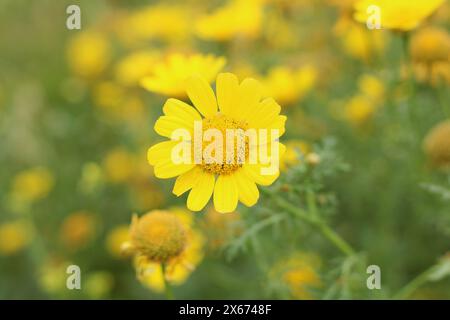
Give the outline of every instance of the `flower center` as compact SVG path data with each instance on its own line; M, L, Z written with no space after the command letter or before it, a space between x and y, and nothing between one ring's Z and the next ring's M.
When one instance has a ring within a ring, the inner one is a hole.
M245 133L248 128L248 124L244 121L240 120L235 120L220 113L218 113L212 117L203 119L202 125L203 131L203 137L205 137L205 133L211 129L217 130L216 134L220 134L222 138L218 140L216 135L209 140L204 138L202 148L202 162L200 165L204 171L214 174L224 175L232 173L241 167L248 157L249 153L249 140ZM211 147L212 143L216 147ZM219 152L218 148L222 149Z

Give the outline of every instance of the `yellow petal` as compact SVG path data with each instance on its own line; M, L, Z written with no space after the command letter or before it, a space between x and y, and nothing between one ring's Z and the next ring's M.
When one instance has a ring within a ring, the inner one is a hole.
M259 197L259 191L254 181L249 178L245 171L241 169L237 171L234 175L238 191L239 196L239 200L245 205L249 207L255 205Z
M247 164L249 165L244 165L243 168L250 179L251 179L260 185L267 186L271 185L278 177L279 175L279 170L277 170L275 174L269 175L263 174L261 170L264 166L260 164Z
M252 113L254 116L249 119L249 123L251 127L260 128L265 128L270 126L270 125L279 114L281 110L281 108L275 100L271 98L266 98L261 102L256 105Z
M171 158L171 154L173 147L179 143L180 142L174 141L166 141L155 144L150 149L149 147L147 154L147 158L150 165L155 165L159 162L165 161Z
M187 206L189 210L194 211L199 211L203 209L206 205L211 197L214 189L215 179L213 174L202 172L199 176L195 184L191 190L188 197L187 202Z
M207 117L215 115L217 111L217 105L216 98L212 89L210 85L202 78L198 76L191 76L187 81L187 93L190 99L199 112L204 116Z
M217 180L214 190L214 194L213 198L215 210L221 213L227 213L232 212L236 209L238 201L238 193L235 179L233 175L220 175Z
M155 131L160 135L171 139L172 133L176 130L181 129L185 129L189 131L189 132L193 132L194 122L189 120L189 119L170 116L160 116L154 126Z
M239 87L239 99L237 109L238 110L234 112L234 116L238 116L239 119L245 119L253 116L251 113L255 107L261 99L263 95L262 88L261 84L257 80L250 78L248 78L243 81ZM238 114L235 113L238 112Z
M195 108L188 104L184 102L177 99L169 98L165 103L163 107L163 111L165 115L178 118L192 123L197 120L201 121L201 117L199 113L195 109Z
M154 172L156 177L162 179L172 178L176 176L180 175L188 171L193 168L196 164L174 164L174 163L170 157L169 159L162 161L158 162L155 166L154 168Z
M196 183L203 171L202 170L199 166L196 166L187 172L177 177L173 190L173 193L177 196L181 195L192 188Z
M216 85L217 99L220 111L224 114L230 116L232 115L232 109L237 107L235 102L238 98L239 83L237 78L234 74L230 73L220 73L217 78Z

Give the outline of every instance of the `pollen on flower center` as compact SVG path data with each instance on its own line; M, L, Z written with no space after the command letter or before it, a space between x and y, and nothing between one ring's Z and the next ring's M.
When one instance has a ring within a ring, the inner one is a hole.
M202 125L203 133L210 129L216 129L220 131L222 136L222 143L221 147L222 153L221 161L212 161L205 158L204 151L211 143L211 141L203 141L202 150L202 162L200 165L202 169L210 173L215 174L224 175L232 173L241 167L244 161L248 158L249 150L249 144L248 137L245 136L245 132L248 128L247 122L233 119L224 115L219 112L212 117L203 119ZM227 129L233 131L233 136L227 136ZM229 150L233 150L233 153L227 157L227 145ZM216 150L211 152L212 157L216 157Z

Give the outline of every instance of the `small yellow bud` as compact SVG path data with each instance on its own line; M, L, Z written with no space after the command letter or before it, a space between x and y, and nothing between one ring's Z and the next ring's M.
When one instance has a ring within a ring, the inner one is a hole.
M321 160L319 155L317 153L311 152L313 153L309 153L306 157L306 161L309 165L314 166L320 163Z

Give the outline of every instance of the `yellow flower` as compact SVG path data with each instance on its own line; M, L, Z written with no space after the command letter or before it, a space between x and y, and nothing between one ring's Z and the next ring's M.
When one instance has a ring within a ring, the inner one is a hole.
M263 1L259 0L232 0L224 6L219 8L214 12L199 19L196 25L197 35L203 39L223 41L230 40L238 36L250 38L254 38L259 35L263 16Z
M31 231L27 223L24 221L17 220L19 221L10 222L0 225L0 255L10 255L20 251L27 246L31 239Z
M279 67L271 68L266 78L262 81L267 93L267 96L272 97L279 103L283 105L290 105L300 100L309 92L316 82L317 76L317 72L315 68L311 66L304 66L296 70L292 70L287 67L281 66Z
M180 220L174 214L167 212L155 210L146 214L140 218L133 216L130 232L130 239L131 250L137 253L147 259L154 262L164 262L179 255L183 251L186 241L186 232Z
M166 267L165 279L173 285L181 285L193 271L203 258L203 253L204 237L193 226L193 222L192 215L181 209L174 208L167 211L153 211L145 215L138 220L135 217L131 230L131 239L130 244L123 246L136 255L134 261L138 279L142 283L155 291L160 292L164 289L164 277L160 263L164 262ZM145 218L148 221L140 221Z
M125 89L121 86L114 82L110 81L102 81L95 85L93 92L93 99L95 104L105 110L116 109L119 107L124 99L125 93Z
M237 77L230 73L218 74L216 85L217 98L209 84L200 77L191 77L187 84L187 93L195 108L181 101L174 99L168 99L163 108L164 116L160 117L155 124L155 130L159 135L172 139L153 146L148 150L148 161L154 168L155 176L162 179L177 177L172 193L179 196L190 190L186 206L193 211L200 211L205 207L212 195L215 209L222 213L235 211L239 201L248 206L253 206L259 198L259 192L256 184L266 186L271 184L277 179L279 172L276 154L283 155L284 147L272 134L275 130L278 136L283 136L286 117L279 114L281 107L271 98L261 99L264 93L260 84L255 79L247 78L240 85ZM173 158L173 150L181 145L188 150L185 161L178 164ZM203 136L212 132L220 137L210 144L198 142ZM179 137L173 139L171 134L180 130L189 135L188 140L179 141ZM266 139L251 139L247 139L244 133L251 131L257 137L266 133ZM260 155L268 150L268 159L257 158L258 150ZM226 131L234 132L235 136L227 138ZM249 157L249 154L256 154L256 157ZM213 153L210 149L217 149Z
M106 297L110 292L113 286L114 282L114 278L112 274L106 271L97 271L99 272L90 273L88 274L84 283L82 287L86 294L90 299L101 299Z
M41 167L36 167L20 172L14 179L12 187L12 196L16 201L29 203L46 197L53 187L54 183L54 178L51 172L47 168Z
M414 65L413 65L416 78L422 82L429 82L434 85L443 80L450 84L450 36L446 30L435 27L428 27L418 31L411 39L410 48L411 55Z
M197 54L191 55L171 54L163 61L156 63L151 74L141 80L141 85L146 89L150 91L168 96L173 96L183 98L185 97L186 87L185 88L186 79L193 75L198 75L202 77L209 83L213 81L217 74L225 64L225 58L212 55L205 55Z
M118 258L125 256L122 251L122 244L130 241L129 226L127 225L121 225L116 227L109 232L107 236L106 242L106 246L108 251L113 257Z
M367 122L372 116L376 110L376 106L369 98L362 94L358 94L353 97L346 103L345 108L345 116L349 122L356 126L361 125Z
M118 147L110 151L106 156L104 160L104 168L107 179L113 183L122 183L128 181L132 177L135 161L135 157L131 153L126 150L122 148Z
M153 68L154 64L158 61L159 55L157 52L151 51L139 51L131 54L119 61L115 68L115 76L118 82L123 85L130 86L134 86L138 85L140 80L144 77L150 74Z
M42 289L51 294L57 294L67 290L66 284L67 276L66 271L68 266L72 264L70 262L62 260L59 258L52 257L42 264L40 268L38 276L38 280L39 284Z
M362 94L371 99L376 103L381 103L384 99L386 90L382 80L375 76L367 74L363 74L358 80L358 84L359 90Z
M286 259L281 261L272 268L269 276L273 279L282 281L288 288L291 294L294 299L313 299L314 297L312 291L321 287L323 285L318 272L321 263L319 257L313 254L300 252L301 253L296 253Z
M96 225L95 217L91 213L83 211L79 211L71 214L67 217L66 217L61 226L60 233L60 237L63 244L67 247L72 250L76 250L81 248L85 246L88 242L92 240L95 232L95 223Z
M78 34L71 39L67 48L67 57L69 65L73 72L79 76L88 78L98 76L106 67L108 65L110 56L109 51L109 44L106 38L102 34L90 31L86 31Z
M450 120L446 120L438 124L432 128L425 138L423 146L426 153L433 165L443 168L450 168Z
M302 141L298 140L291 140L286 143L286 150L284 156L280 162L280 166L281 170L285 170L299 163L300 161L300 157L306 157L311 148L308 144Z
M120 39L126 44L134 45L140 41L157 40L163 40L169 42L185 42L189 37L192 32L192 24L191 20L193 14L188 7L179 5L169 5L162 4L141 8L118 20L116 24L116 30Z
M380 23L382 28L390 29L400 31L409 31L416 28L428 17L446 1L444 0L360 0L355 3L355 19L360 22L365 23L369 17L367 11L369 7L374 5L380 8Z
M374 57L374 55L378 54L383 51L386 45L386 38L385 34L376 30L370 30L351 19L347 12L344 12L334 28L334 32L341 40L341 44L345 53L354 58L367 62Z
M428 64L441 61L449 62L450 56L450 36L446 30L435 27L428 27L420 30L411 38L410 49L412 59L416 62Z

